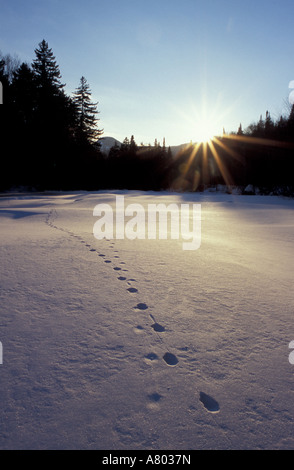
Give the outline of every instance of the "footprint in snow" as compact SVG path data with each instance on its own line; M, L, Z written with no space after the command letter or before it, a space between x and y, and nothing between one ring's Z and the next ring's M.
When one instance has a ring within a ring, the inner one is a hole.
M151 314L150 313L150 317L154 322L155 323L150 326L155 330L153 331L159 332L163 332L165 331L165 327L164 327L158 323L156 321L153 315Z
M155 410L159 409L159 401L161 400L162 396L156 392L149 395L148 394L148 399L147 408L149 408L151 410Z
M211 413L218 413L220 409L220 407L218 403L215 399L208 395L203 392L200 392L200 396L199 398L206 410Z
M164 327L161 325L157 323L155 323L152 325L150 326L155 330L153 331L159 332L163 332L165 331L165 327Z
M122 276L119 276L118 279L119 280L123 281L126 280L126 277Z
M149 308L148 307L147 304L143 303L139 303L133 308L141 310L145 310Z
M127 289L128 292L133 293L137 293L138 291L139 290L133 287L131 287Z
M142 334L144 330L144 328L140 325L139 325L134 328L134 332L137 334Z
M122 269L119 267L114 267L113 269L116 271L120 271Z
M144 357L145 362L149 364L153 363L154 361L158 361L158 356L154 353L150 353Z
M168 365L173 367L174 366L178 363L178 359L177 358L174 354L167 352L163 357L164 360Z
M158 402L162 397L161 395L155 392L155 393L149 395L148 397L151 401Z

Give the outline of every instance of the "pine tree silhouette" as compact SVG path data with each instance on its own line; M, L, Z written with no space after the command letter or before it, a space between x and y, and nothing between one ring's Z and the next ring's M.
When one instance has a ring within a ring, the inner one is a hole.
M65 84L61 83L61 74L52 51L44 39L35 50L36 57L32 64L36 89L36 104L34 112L35 124L34 159L34 171L35 177L41 187L59 188L64 185L64 177L69 178L68 166L71 135L74 124L76 118L71 99L65 94L64 90Z
M73 94L73 101L75 105L77 113L77 127L78 139L82 141L86 141L89 143L96 143L99 138L103 133L103 129L98 129L97 124L99 120L96 116L98 113L97 107L98 103L93 103L91 100L91 91L86 79L82 75L79 86Z
M58 94L64 87L66 85L61 83L61 74L59 68L57 64L51 48L49 48L48 43L43 39L39 44L39 48L35 49L36 58L33 62L32 67L35 74L36 80L39 88L43 89L43 90L54 94Z

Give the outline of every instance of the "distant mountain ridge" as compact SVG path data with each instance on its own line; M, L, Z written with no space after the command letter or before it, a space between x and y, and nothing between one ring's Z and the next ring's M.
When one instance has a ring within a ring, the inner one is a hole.
M100 148L102 153L108 154L111 148L115 145L121 146L122 143L116 139L112 137L101 137L98 142L100 143Z
M101 152L107 155L108 155L111 148L115 145L119 146L119 147L123 144L120 141L110 136L105 136L107 137L101 137L99 140ZM186 147L189 144L179 144L181 145L174 146L170 146L171 151L173 156ZM168 145L167 148L169 147Z

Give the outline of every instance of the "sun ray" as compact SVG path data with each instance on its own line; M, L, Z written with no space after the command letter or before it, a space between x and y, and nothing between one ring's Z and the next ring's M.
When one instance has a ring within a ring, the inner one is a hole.
M240 161L241 157L240 156L237 152L230 148L226 145L220 139L215 137L213 140L213 141L235 159L238 161Z
M240 142L264 146L268 145L267 146L283 148L294 148L294 144L290 142L287 142L270 139L259 137L254 137L245 135L227 134L223 134L223 139L234 140Z
M192 163L195 159L201 147L201 143L198 143L192 146L192 151L190 155L189 159L186 165L185 172L185 176L186 176L190 168Z
M227 186L229 186L233 184L233 181L227 169L221 159L216 149L212 140L208 143L209 146L215 161Z
M203 179L204 185L208 180L208 144L209 143L205 142L203 144L203 158L202 163Z

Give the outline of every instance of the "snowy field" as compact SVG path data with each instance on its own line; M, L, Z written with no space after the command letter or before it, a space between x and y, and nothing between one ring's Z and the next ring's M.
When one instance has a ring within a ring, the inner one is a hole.
M191 194L135 192L13 194L0 196L0 251L1 255L0 304L0 339L2 347L0 402L0 449L122 449L169 450L212 449L294 449L294 367L289 360L289 343L294 340L294 265L294 200L267 196L237 196L225 194ZM93 235L93 208L100 203L114 204L116 194L125 195L126 203L139 203L145 207L150 203L200 203L202 208L202 241L199 250L183 251L181 240L97 240Z

